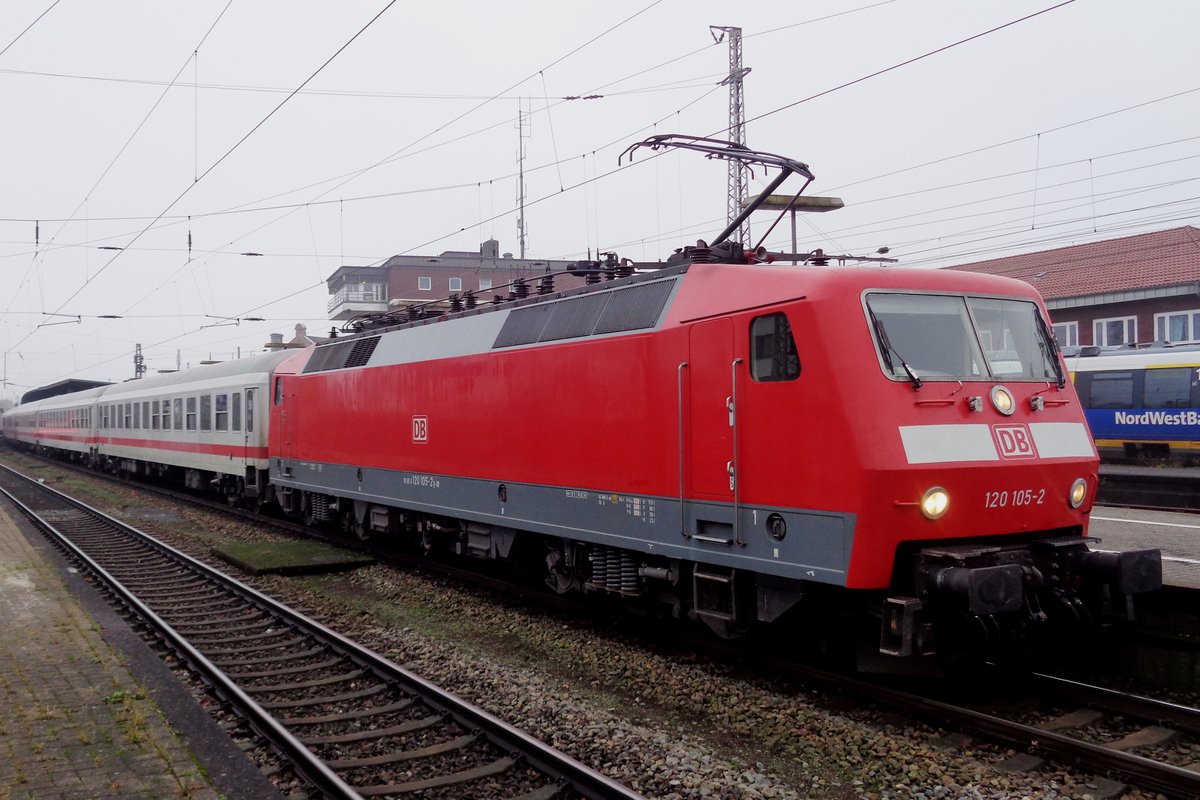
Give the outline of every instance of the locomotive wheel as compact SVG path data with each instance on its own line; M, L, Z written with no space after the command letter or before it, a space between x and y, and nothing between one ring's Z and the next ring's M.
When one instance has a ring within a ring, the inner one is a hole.
M302 512L301 516L303 524L308 527L316 527L318 523L313 513L310 493L305 492L301 498Z
M371 531L364 525L355 521L353 513L349 513L341 517L341 530L348 535L352 535L361 541L366 541L370 539Z

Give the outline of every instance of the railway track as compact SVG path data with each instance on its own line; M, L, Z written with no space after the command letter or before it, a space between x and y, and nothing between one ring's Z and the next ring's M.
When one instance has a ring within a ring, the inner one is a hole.
M4 467L0 469L0 490L65 552L94 576L125 607L143 621L302 776L326 797L345 798L436 795L475 798L634 800L639 795L389 661L196 560L99 511Z
M769 658L762 668L801 683L867 699L913 718L1018 752L1018 756L998 767L1012 771L1039 770L1046 761L1071 765L1081 770L1113 781L1104 796L1116 797L1130 786L1155 792L1167 797L1193 800L1200 796L1200 755L1194 763L1186 757L1188 743L1200 742L1200 709L1140 696L1045 674L1031 673L1012 677L973 672L971 686L1021 687L1005 694L993 711L979 710L989 702L948 700L943 690L914 691L845 674L830 673L786 661L771 663ZM1062 709L1067 702L1071 709L1048 713L1030 713L1025 707L1031 702Z
M1116 464L1102 464L1100 471L1100 483L1098 489L1098 500L1101 504L1168 511L1195 512L1200 511L1200 468L1156 467Z
M1189 764L1172 763L1137 754L1140 747L1168 741L1176 735L1195 737L1200 730L1200 711L1046 676L1031 676L1027 692L1075 702L1079 708L1035 719L1029 714L981 711L978 704L968 705L862 680L857 677L822 671L760 653L763 673L865 699L941 727L962 732L977 741L986 741L1020 752L1012 768L1036 769L1042 760L1072 765L1083 771L1172 797L1189 798L1200 797L1200 773L1186 768ZM744 662L745 651L729 649L728 644L707 639L691 641L688 651L709 653L715 659ZM227 506L162 489L161 494L224 513L232 511ZM310 536L318 531L277 520L269 521ZM324 533L321 537L348 544L345 539ZM261 523L264 518L246 514ZM662 633L646 632L649 638Z

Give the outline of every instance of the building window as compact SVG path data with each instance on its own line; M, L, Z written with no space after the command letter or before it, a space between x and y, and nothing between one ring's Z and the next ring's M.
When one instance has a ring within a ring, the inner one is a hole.
M1052 326L1055 339L1060 347L1075 347L1079 346L1079 327L1078 322L1065 322L1063 323L1057 323Z
M451 277L449 280L449 290L453 292L462 291L463 286L461 278L457 277Z
M1155 322L1156 340L1175 343L1200 341L1200 310L1181 311L1156 314L1154 318Z
M1095 320L1093 324L1094 328L1094 344L1103 347L1111 347L1137 343L1136 317L1122 317Z
M418 290L425 291L430 291L432 288L432 278L428 276L420 276L418 279Z
M479 278L479 290L490 290L493 286L493 282L491 278Z

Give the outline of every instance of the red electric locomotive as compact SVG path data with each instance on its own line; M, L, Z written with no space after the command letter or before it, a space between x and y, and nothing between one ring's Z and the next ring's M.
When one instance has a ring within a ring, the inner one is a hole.
M589 286L557 293L543 276L536 297L517 284L511 301L475 308L474 297L451 298L451 305L358 321L359 332L300 352L264 357L244 367L203 367L184 374L55 398L4 415L6 437L128 473L171 476L325 524L480 558L520 560L542 570L554 590L600 592L660 601L728 636L793 613L841 620L852 611L872 624L871 649L894 662L1085 628L1107 614L1131 615L1133 596L1162 585L1159 551L1108 553L1089 550L1085 533L1097 483L1097 456L1036 291L1023 282L950 270L771 266L761 248L748 252L726 240L737 219L712 244L683 249L665 264L580 263ZM712 140L663 136L642 145L680 147L780 168L780 174L744 213L746 217L791 174L813 177L800 162ZM270 466L247 456L216 464L191 456L264 441ZM79 431L69 438L57 434L65 418ZM269 392L269 417L255 411Z
M737 221L709 247L686 248L666 265L572 290L421 318L373 320L362 332L300 353L276 367L272 389L270 482L284 510L367 534L419 536L425 547L485 558L523 558L544 564L551 587L660 598L726 635L775 619L794 606L838 600L860 605L879 620L879 652L901 658L954 649L964 642L1005 642L1131 610L1130 597L1161 585L1159 551L1096 553L1084 538L1097 482L1097 455L1035 290L1015 280L944 270L773 267L725 240ZM655 137L645 146L678 146L781 168L763 198L793 172L813 178L800 162L708 140Z

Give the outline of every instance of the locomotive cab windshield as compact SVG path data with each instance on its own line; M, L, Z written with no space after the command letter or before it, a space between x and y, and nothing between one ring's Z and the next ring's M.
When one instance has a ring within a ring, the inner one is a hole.
M924 380L984 380L989 379L1058 381L1060 377L1053 341L1048 337L1035 304L1025 300L931 294L895 293L869 293L865 300L882 366L891 379L912 380L914 373Z

